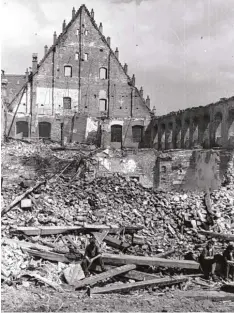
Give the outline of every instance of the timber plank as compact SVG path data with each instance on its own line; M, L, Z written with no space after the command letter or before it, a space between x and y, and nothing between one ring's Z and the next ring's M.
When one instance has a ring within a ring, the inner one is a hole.
M180 283L186 281L187 281L187 277L181 276L183 277L171 278L166 278L149 280L141 282L131 283L112 286L108 286L103 288L94 288L92 291L93 294L97 294L110 293L116 292L127 291L131 289L144 288L150 286L167 286Z
M103 259L106 264L120 265L129 264L133 264L147 266L160 266L167 267L180 268L195 269L199 269L199 263L198 263L194 261L182 260L170 259L166 259L158 257L146 257L142 256L124 255L120 255L108 254L104 253L103 255Z
M95 284L100 281L119 275L134 269L136 268L136 265L132 264L127 264L129 265L119 266L121 267L116 267L105 272L99 274L82 280L77 284L75 285L75 289L78 289L83 287L87 285L91 286Z
M60 254L48 251L39 251L24 247L22 247L22 250L26 252L35 257L37 257L53 261L65 263L70 263L71 261L70 259L63 254Z
M213 238L217 238L229 241L234 241L234 234L218 233L209 231L205 231L201 230L199 232L200 234L208 236Z

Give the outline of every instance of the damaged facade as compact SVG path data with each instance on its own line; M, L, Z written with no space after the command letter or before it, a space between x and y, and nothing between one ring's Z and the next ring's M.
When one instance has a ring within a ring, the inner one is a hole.
M18 78L14 76L4 76L10 81L9 89L16 96L9 95L9 101L12 113L8 120L8 132L15 112L17 112L12 126L9 135L13 137L22 132L24 137L39 138L49 138L56 141L94 143L104 148L109 147L119 148L124 147L137 147L142 146L146 136L145 130L150 122L150 99L143 100L143 89L138 90L135 86L135 76L129 77L127 63L123 67L119 60L119 52L117 47L115 53L111 48L110 37L104 38L102 22L99 27L95 23L93 9L90 14L83 4L78 11L72 10L72 19L67 26L64 20L61 33L58 38L55 31L53 38L53 44L49 49L45 45L45 54L42 60L38 63L37 54L33 54L32 65L32 72ZM16 80L16 87L10 82ZM23 87L17 91L17 84Z

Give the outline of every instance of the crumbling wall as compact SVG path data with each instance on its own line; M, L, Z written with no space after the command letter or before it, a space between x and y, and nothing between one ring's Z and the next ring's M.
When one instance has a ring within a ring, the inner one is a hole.
M159 174L154 183L156 188L160 188L169 190L173 189L192 190L205 190L207 187L213 190L218 189L225 178L226 173L233 162L234 158L234 154L233 151L223 150L181 150L179 151L173 151L166 153L162 153L158 158L156 162L159 168Z
M182 111L175 112L159 117L155 117L152 124L151 133L152 137L151 138L153 147L159 150L178 149L191 149L199 146L206 149L214 147L230 148L234 149L234 97L228 98L230 99L222 98L218 103L213 103L203 107L190 108Z

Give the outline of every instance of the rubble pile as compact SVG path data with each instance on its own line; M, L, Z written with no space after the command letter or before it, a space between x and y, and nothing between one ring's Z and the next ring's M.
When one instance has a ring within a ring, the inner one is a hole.
M123 227L128 225L137 226L143 226L142 230L138 232L139 238L142 238L141 244L135 246L135 253L142 255L152 255L173 248L177 248L177 253L182 254L190 250L194 250L194 246L203 243L205 237L197 233L197 229L207 229L207 212L204 202L204 194L197 194L193 193L181 194L157 192L143 187L136 181L127 179L116 174L112 177L101 177L90 181L80 178L70 183L61 178L54 178L46 186L42 186L34 195L34 207L24 210L18 207L2 218L2 229L5 235L13 225L26 226L79 225L83 223L100 224ZM224 187L211 194L213 205L215 224L211 230L221 232L234 232L234 192L232 188Z
M113 254L105 256L112 260L113 256L117 254L119 265L123 264L119 255L120 250L130 257L153 257L165 254L170 260L163 259L162 263L175 267L184 268L180 261L189 252L193 252L195 256L199 254L207 240L207 236L199 232L202 230L234 235L234 182L232 178L232 173L227 173L227 179L223 187L211 193L197 192L166 192L145 188L136 180L127 178L117 174L110 176L97 177L94 169L95 165L94 149L88 149L84 151L56 151L57 146L46 147L22 143L15 145L11 143L3 150L3 166L5 172L7 167L11 167L9 156L18 157L22 168L33 167L37 177L33 179L33 184L45 179L45 183L29 194L2 217L2 237L13 241L2 243L2 251L3 275L5 280L14 280L26 274L51 286L57 290L61 284L64 271L71 281L74 277L70 273L80 274L80 270L73 263L73 268L68 269L67 260L75 260L78 251L81 256L87 244L89 235L92 231L87 226L97 227L100 237L107 226L109 230L117 230L109 236L108 240L104 239L106 235L104 232L102 248L106 252ZM2 204L7 208L17 196L25 192L28 187L25 183L25 176L19 176L14 184L5 184L2 189ZM70 239L61 232L53 233L55 227L83 227L88 232L70 232ZM17 233L17 229L24 227L34 232L36 229L53 229L48 235L32 234L28 235L24 232ZM217 252L226 245L226 240L217 237L216 242ZM189 263L184 267L193 269L197 268L197 264ZM133 233L125 231L129 227L136 228ZM47 260L59 260L55 264ZM137 263L125 265L130 268ZM154 261L147 260L145 264L150 264ZM178 283L178 278L174 278L175 284ZM14 246L14 239L19 245ZM32 245L25 248L25 243ZM121 270L126 271L126 267Z

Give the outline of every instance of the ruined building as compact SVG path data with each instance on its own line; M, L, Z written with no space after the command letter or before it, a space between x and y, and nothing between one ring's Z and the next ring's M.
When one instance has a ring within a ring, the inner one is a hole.
M146 141L148 128L151 118L149 97L145 100L143 96L143 89L138 90L135 86L135 76L129 77L127 64L122 65L119 60L119 49L112 50L110 37L104 38L102 22L98 27L95 22L93 10L89 12L83 4L77 12L73 7L71 20L67 25L65 20L62 25L62 32L58 37L54 31L53 44L49 49L46 45L43 58L39 63L37 54L32 55L32 70L24 75L4 75L8 82L8 98L9 108L12 112L8 118L7 124L7 130L10 136L14 136L20 133L25 137L38 138L49 138L56 141L94 143L102 147L113 147L117 148L128 147L139 147L144 146L144 142L150 142L150 136Z
M234 148L234 97L229 98L222 98L217 103L213 103L206 106L186 109L186 110L175 112L162 116L154 118L152 125L152 141L151 145L158 150L181 149L192 149L198 147L207 149L210 148Z

